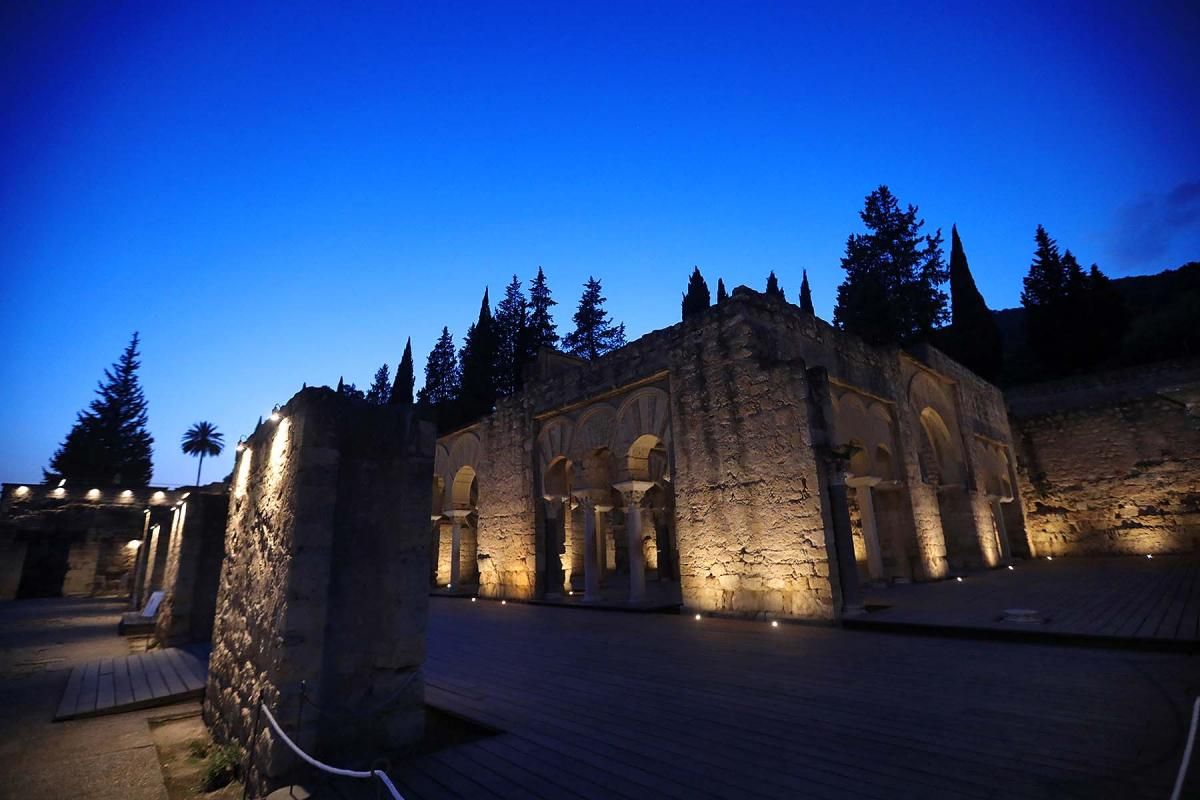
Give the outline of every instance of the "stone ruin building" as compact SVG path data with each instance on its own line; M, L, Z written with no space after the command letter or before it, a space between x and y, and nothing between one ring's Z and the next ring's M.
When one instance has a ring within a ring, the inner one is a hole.
M495 598L548 599L636 606L679 605L698 611L829 619L856 605L863 583L941 579L962 570L1000 566L1013 555L1030 556L1017 485L1012 437L1002 392L935 349L873 347L786 302L742 288L724 303L591 362L544 350L527 370L524 391L499 401L491 415L438 438L432 488L431 579L439 590Z
M168 526L179 492L160 487L93 487L70 485L4 484L0 502L0 600L61 596L73 597L134 595L135 573L143 572L151 548L143 546L161 526ZM160 553L156 550L157 563L166 564L165 540Z

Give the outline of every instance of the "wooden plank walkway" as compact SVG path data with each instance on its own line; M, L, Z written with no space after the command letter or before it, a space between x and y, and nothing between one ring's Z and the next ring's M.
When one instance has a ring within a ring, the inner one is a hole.
M1041 559L1016 564L1013 569L990 570L966 576L962 582L952 580L933 583L892 586L867 592L868 605L882 608L845 621L846 626L872 629L961 632L1040 639L1140 646L1155 649L1200 650L1200 554L1153 557L1088 557ZM1017 608L1037 610L1044 620L1037 623L1005 622L1001 618L1005 610Z
M905 636L807 626L665 615L639 615L433 598L428 635L427 702L503 732L400 762L388 771L408 800L451 798L771 798L930 798L1166 797L1182 751L1195 677L1194 658L1186 655L1017 645L1000 642Z
M166 647L124 657L102 659L77 666L72 671L54 719L62 720L96 716L173 703L202 696L207 678L207 659L184 649Z

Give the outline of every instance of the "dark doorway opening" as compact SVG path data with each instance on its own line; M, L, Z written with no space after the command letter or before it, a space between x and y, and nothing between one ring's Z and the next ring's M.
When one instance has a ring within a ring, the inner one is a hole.
M16 599L55 597L62 596L63 584L69 567L69 553L72 536L59 533L39 533L30 536L27 542L26 553Z

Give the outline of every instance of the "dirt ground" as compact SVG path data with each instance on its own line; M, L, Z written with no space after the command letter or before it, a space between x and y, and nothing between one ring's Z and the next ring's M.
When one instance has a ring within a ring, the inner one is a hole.
M209 800L236 800L242 796L242 784L235 781L222 788L212 792L205 792L200 788L206 759L199 754L208 749L212 743L199 711L191 713L151 719L149 723L167 791L170 800L193 800L200 797Z

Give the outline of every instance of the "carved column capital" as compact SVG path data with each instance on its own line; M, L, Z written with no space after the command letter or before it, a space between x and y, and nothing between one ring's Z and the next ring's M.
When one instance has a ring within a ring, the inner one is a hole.
M623 499L630 505L635 505L639 504L647 492L654 486L654 482L638 480L631 480L613 484L613 487L622 494Z

